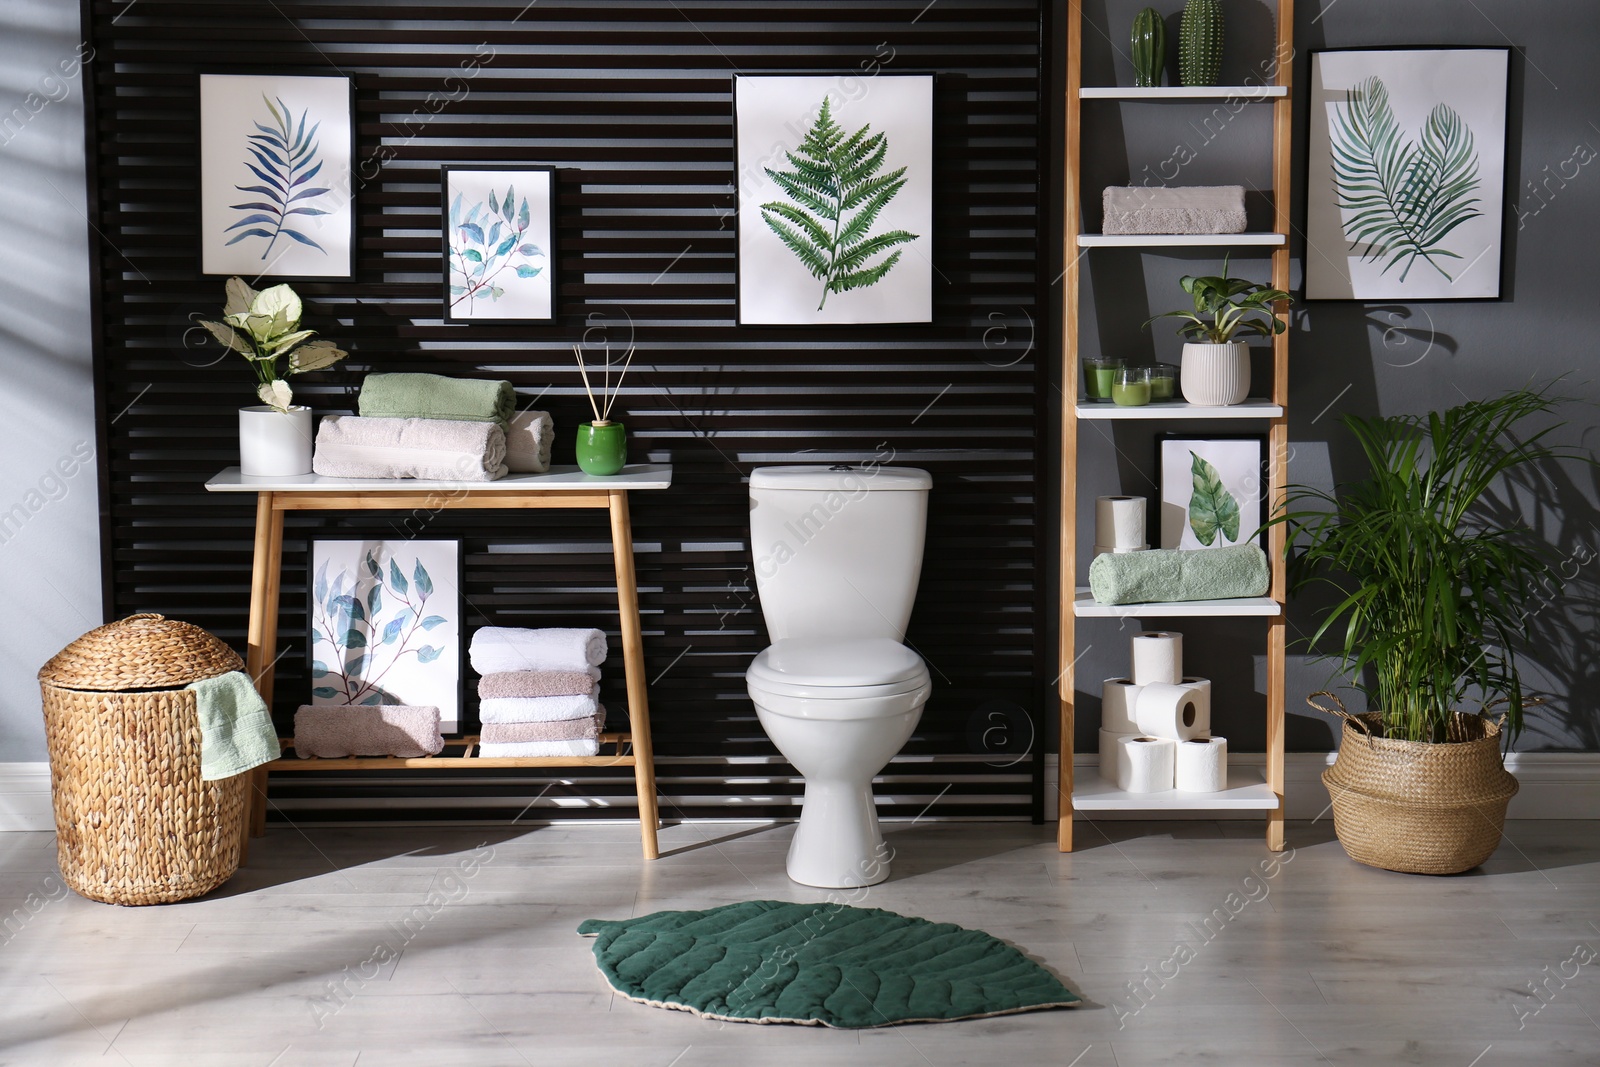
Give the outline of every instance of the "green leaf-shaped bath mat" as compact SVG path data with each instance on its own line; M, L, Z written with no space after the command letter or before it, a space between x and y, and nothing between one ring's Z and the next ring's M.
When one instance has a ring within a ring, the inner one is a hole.
M888 912L829 903L750 901L699 911L665 911L629 920L584 920L577 932L596 937L595 961L612 987L628 999L730 1021L803 1024L853 1028L972 1018L1075 1005L1081 999L1017 950L983 932Z

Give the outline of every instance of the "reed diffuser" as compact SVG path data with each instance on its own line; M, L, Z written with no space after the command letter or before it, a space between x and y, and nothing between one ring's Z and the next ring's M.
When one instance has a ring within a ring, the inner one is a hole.
M614 386L611 377L612 362L608 357L604 363L601 391L598 398L592 385L581 349L575 345L573 349L594 417L591 422L579 424L576 451L578 465L583 472L596 476L609 476L619 473L626 464L626 438L624 424L610 420L609 414L615 402L634 355L632 346L623 359Z

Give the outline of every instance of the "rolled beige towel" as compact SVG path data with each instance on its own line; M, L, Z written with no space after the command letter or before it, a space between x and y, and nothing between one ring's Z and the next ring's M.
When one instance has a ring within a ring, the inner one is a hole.
M554 430L552 417L547 413L539 411L522 411L512 416L507 432L507 445L506 464L509 471L517 473L543 473L549 471Z
M480 697L484 699L589 695L595 691L600 672L595 667L585 671L524 671L493 673L485 676L479 681L478 692Z
M504 431L495 423L413 418L381 418L329 415L321 419L314 444L313 472L327 477L418 479L449 481L491 481L505 476L506 439Z
M1244 232L1247 224L1243 186L1191 187L1106 187L1103 194L1103 234L1219 234Z
M481 744L518 744L531 742L560 741L597 738L604 728L606 717L606 710L602 706L592 718L518 723L489 723L483 725L480 738Z
M302 706L296 711L294 745L298 758L340 758L352 756L381 756L414 757L437 754L444 748L439 707L401 705L359 706L338 705L334 706Z

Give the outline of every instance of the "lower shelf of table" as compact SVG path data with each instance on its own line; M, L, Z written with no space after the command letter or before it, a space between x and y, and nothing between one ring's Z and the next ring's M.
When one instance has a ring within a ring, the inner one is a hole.
M1249 768L1233 768L1229 770L1228 788L1219 792L1202 793L1173 790L1151 793L1130 793L1101 778L1097 770L1086 767L1075 776L1072 804L1075 810L1086 811L1270 810L1279 808L1278 798L1266 784L1260 771Z
M445 747L439 755L416 757L393 757L302 758L287 754L265 766L270 771L322 771L418 769L580 767L634 767L637 758L626 750L631 748L631 734L627 732L607 732L600 735L600 748L614 747L614 755L603 752L597 756L511 757L483 757L474 754L479 744L479 737L475 735L447 740ZM286 753L293 748L293 738L279 740Z

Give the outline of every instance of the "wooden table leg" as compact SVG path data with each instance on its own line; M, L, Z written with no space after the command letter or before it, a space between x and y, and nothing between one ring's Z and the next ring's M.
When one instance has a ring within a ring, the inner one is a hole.
M652 860L659 857L657 796L646 688L645 668L627 490L611 490L609 508L629 709L630 726L635 764L634 768L644 857Z
M258 494L247 646L247 669L258 691L270 708L272 703L279 606L283 531L283 512L275 508L272 492L264 491ZM267 772L264 766L251 771L245 833L249 836L263 836L265 832Z

